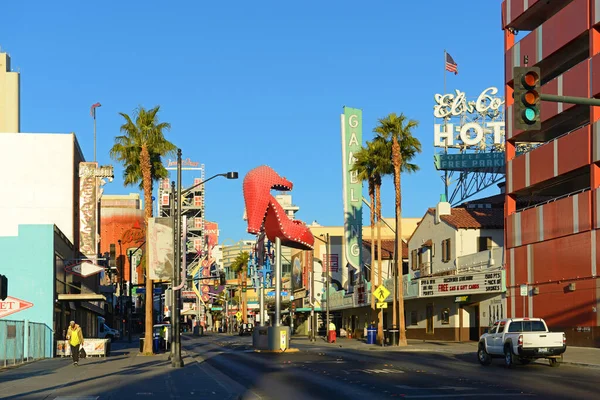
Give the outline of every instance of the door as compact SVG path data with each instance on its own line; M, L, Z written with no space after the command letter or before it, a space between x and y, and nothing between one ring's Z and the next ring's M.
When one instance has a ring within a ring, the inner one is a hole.
M479 332L480 330L479 305L471 306L469 311L470 319L469 339L472 341L478 341L480 336Z
M426 307L426 333L429 334L433 334L434 332L433 315L434 317L434 304L432 303L428 303Z

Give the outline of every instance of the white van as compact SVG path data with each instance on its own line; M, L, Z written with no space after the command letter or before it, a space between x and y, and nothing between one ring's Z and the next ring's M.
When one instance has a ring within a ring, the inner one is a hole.
M103 339L110 339L111 341L120 338L120 333L118 330L110 328L109 326L105 324L105 319L101 317L98 317L98 328L97 337Z

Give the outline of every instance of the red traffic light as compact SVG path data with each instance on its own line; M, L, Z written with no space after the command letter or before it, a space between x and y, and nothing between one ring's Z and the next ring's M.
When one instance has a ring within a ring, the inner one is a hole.
M522 79L522 83L527 89L531 89L535 87L539 80L539 75L534 71L528 71L527 73L523 75Z

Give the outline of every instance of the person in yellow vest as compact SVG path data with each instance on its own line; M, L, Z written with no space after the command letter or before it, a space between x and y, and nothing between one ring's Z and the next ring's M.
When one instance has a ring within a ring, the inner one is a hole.
M71 350L73 360L73 364L76 366L78 365L80 348L84 344L84 340L81 328L75 321L70 321L69 327L67 331L66 339L68 340Z

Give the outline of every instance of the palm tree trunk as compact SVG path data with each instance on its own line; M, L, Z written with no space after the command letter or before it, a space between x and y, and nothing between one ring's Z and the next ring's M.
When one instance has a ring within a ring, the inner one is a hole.
M153 348L152 344L153 338L153 283L150 277L148 266L146 263L146 273L145 286L146 290L145 297L145 331L143 352L149 354L153 354ZM142 146L140 154L140 163L142 171L142 179L144 194L145 224L147 228L149 219L152 218L152 189L151 168L151 164L149 152L147 146ZM145 254L148 254L148 243L146 243Z
M377 205L376 209L377 217L377 247L378 269L378 286L383 285L382 272L382 262L381 239L381 196L380 185L376 185L376 199ZM379 315L377 337L379 343L383 342L383 309L380 309Z
M392 156L394 168L395 203L396 225L396 252L398 261L396 265L396 274L398 281L398 298L393 300L398 302L397 313L395 310L393 317L395 326L398 319L399 324L399 346L406 346L407 344L404 309L403 277L402 270L402 260L403 256L402 249L402 232L401 219L402 215L401 204L401 166L402 162L399 142L397 136L393 135Z
M375 299L374 292L376 287L375 276L375 196L374 191L373 184L371 180L369 180L369 192L371 205L370 218L370 224L371 228L370 232L371 250L370 280L371 284L371 323L374 324L377 318L377 312L375 304Z
M243 294L243 304L242 309L243 323L247 323L247 291L241 294ZM242 272L242 278L243 280L247 280L247 267L244 267L243 271Z

